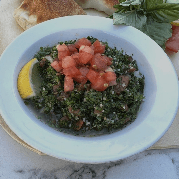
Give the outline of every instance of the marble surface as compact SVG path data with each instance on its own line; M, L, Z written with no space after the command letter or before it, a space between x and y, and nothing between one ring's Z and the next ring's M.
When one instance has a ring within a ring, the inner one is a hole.
M33 152L22 146L14 140L0 127L0 179L152 179L179 179L179 149L152 150L147 150L141 153L135 155L131 157L116 162L101 164L88 164L76 163L65 161L48 156L41 156Z
M153 150L148 150L125 159L116 162L100 164L90 164L76 163L65 161L48 156L41 156L33 152L22 146L15 141L0 127L0 179L179 179L179 149Z

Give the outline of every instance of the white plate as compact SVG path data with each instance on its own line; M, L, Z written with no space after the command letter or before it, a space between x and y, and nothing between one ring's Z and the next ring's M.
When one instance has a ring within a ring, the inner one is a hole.
M73 16L63 17L44 22L24 32L9 45L2 55L0 61L0 112L8 125L20 138L33 147L49 155L62 159L76 162L91 163L99 163L119 160L145 150L159 140L168 129L175 117L178 107L178 85L177 76L173 66L169 58L157 44L147 36L133 27L123 26L114 26L112 20L104 17L87 16L79 16ZM17 79L20 69L31 59L41 46L55 45L60 41L69 40L88 36L92 36L104 41L107 41L111 47L115 46L119 49L123 49L126 53L130 55L134 54L134 58L137 62L139 69L145 76L145 88L144 93L146 98L136 120L130 125L121 131L108 135L96 137L81 137L73 136L56 131L40 122L29 110L19 95L17 88Z

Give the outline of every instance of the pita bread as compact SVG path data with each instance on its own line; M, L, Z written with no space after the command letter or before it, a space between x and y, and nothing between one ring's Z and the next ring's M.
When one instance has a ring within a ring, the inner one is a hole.
M86 14L84 10L73 0L24 0L20 6L14 11L14 17L17 22L24 30L28 29L33 26L37 24L54 18L66 16L77 15L84 15Z
M13 13L16 8L22 3L22 0L1 0L0 3L0 55L1 55L7 46L19 35L24 31L20 26L19 27L13 17Z
M113 8L114 5L119 4L119 1L117 0L75 0L83 9L87 9L91 8L95 9L99 11L102 11L109 15L112 15L116 10L117 9Z

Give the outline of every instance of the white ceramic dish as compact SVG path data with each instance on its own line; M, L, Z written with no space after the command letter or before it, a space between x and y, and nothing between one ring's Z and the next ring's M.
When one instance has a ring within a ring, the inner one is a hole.
M84 16L72 16L59 18L42 23L24 32L9 45L2 55L0 61L0 112L8 125L20 138L33 147L49 155L62 159L76 162L91 163L100 163L114 161L127 157L140 152L148 148L161 138L170 126L176 114L178 107L178 82L176 73L172 64L169 58L157 44L147 36L133 27L123 26L114 26L112 20L104 17ZM145 93L146 98L136 120L130 125L122 130L112 134L95 137L78 137L58 132L40 122L28 109L19 95L17 88L17 79L20 69L31 59L41 46L50 46L56 44L60 41L69 40L88 36L92 36L104 41L108 42L111 47L115 46L119 49L123 49L129 55L134 54L134 58L137 62L139 69L145 76Z

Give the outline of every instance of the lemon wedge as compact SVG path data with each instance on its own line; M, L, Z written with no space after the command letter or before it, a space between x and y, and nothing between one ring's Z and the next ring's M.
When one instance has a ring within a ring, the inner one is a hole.
M26 99L35 96L39 91L39 90L41 83L40 76L38 72L38 61L35 57L34 59L30 60L21 70L18 76L17 83L18 90L20 95L23 99Z

